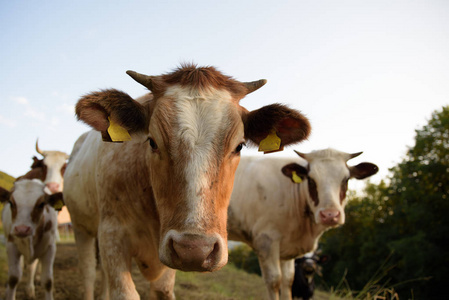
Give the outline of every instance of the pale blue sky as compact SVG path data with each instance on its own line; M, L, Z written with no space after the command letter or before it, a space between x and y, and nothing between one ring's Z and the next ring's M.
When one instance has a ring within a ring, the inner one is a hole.
M106 88L118 88L137 98L146 91L124 73L129 69L152 75L168 72L183 62L195 62L199 65L212 65L241 81L268 79L267 85L243 100L241 104L251 110L273 102L285 103L304 112L312 122L313 131L309 140L277 155L294 156L293 149L303 152L330 147L349 152L365 151L353 163L368 161L378 164L382 171L372 179L376 181L385 178L388 169L398 162L413 143L414 130L425 124L433 111L449 104L449 1L363 1L359 0L349 1L134 1L0 1L0 158L0 170L15 176L23 175L31 165L36 137L43 149L70 152L77 137L90 128L74 120L73 107L80 96L91 91ZM262 155L245 148L244 153Z

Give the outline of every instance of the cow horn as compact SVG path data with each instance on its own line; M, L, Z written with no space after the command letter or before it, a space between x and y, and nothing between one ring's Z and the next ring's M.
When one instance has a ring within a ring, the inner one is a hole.
M294 150L295 153L301 157L305 159L306 159L306 154L302 153L298 151Z
M46 152L41 150L38 145L38 138L36 141L36 149L37 153L38 153L45 157L46 156Z
M260 80L249 82L243 82L243 83L247 89L247 94L251 93L255 91L267 83L267 81L266 79L262 79Z
M356 152L358 153L348 154L348 157L350 157L346 160L349 160L358 156L362 154L364 152Z
M151 76L146 75L138 73L134 71L129 70L125 72L136 81L146 87L151 91L152 91L154 87L153 84L153 77Z

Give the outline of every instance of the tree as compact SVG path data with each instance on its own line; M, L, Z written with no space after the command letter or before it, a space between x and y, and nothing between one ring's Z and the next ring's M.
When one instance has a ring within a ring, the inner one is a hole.
M417 299L440 299L442 293L446 294L446 278L449 261L449 220L447 216L449 209L449 106L434 112L427 125L416 131L415 145L409 149L403 161L391 169L387 184L383 180L379 185L368 184L364 191L364 196L353 196L347 207L347 220L344 226L324 236L323 251L332 255L332 259L325 270L334 277L333 282L340 280L344 270L347 269L347 281L356 289L361 289L392 252L389 262L393 267L384 278L391 279L390 284L400 284L395 289L407 297L413 290L413 296ZM407 282L414 279L421 279L416 281Z

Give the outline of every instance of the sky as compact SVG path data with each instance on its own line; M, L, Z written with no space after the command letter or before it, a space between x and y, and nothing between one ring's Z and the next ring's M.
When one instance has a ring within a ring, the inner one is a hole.
M211 65L240 81L268 80L268 84L240 101L250 111L272 103L282 103L299 110L309 118L313 132L308 140L270 156L296 156L293 151L307 152L330 147L350 153L364 151L362 155L349 161L350 165L366 161L376 163L381 170L371 180L377 182L388 177L388 170L403 159L408 148L414 145L415 130L426 124L433 112L449 104L449 2L444 0L306 1L231 0L227 1L49 1L0 1L0 170L16 177L27 173L31 164L37 138L41 149L63 151L69 154L77 137L91 128L75 120L74 106L80 97L89 92L109 88L116 88L136 97L143 95L146 89L126 75L126 69L150 75L157 75L169 72L184 62L193 62L201 66ZM243 155L263 155L255 150L243 149Z

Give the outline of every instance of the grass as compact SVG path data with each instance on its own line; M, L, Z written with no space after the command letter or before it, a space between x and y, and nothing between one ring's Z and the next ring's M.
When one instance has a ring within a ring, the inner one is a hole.
M10 190L13 186L15 179L15 178L1 171L0 172L0 187L2 187L5 189Z
M192 299L201 300L212 299L216 300L247 299L266 299L266 289L263 279L258 275L254 274L250 274L236 267L232 264L228 264L220 270L212 273L182 272L178 271L176 276L175 293L179 299ZM380 282L383 276L385 269L385 262L361 291L352 291L344 275L337 287L332 287L329 292L315 290L314 300L323 300L327 299L334 300L399 300L399 297L392 286L387 286L388 282L381 284ZM0 282L7 282L7 265L5 245L0 242ZM61 232L61 244L69 244L74 242L73 233L65 234ZM141 277L133 275L136 285L147 285L146 281Z
M266 294L263 280L260 276L253 274L249 274L236 268L235 266L229 264L220 270L212 273L204 273L182 272L178 271L175 286L175 292L179 297L187 299L196 299L200 300L213 299L264 299Z

